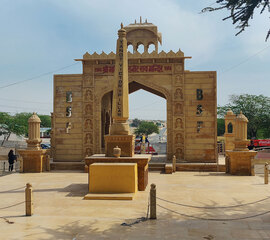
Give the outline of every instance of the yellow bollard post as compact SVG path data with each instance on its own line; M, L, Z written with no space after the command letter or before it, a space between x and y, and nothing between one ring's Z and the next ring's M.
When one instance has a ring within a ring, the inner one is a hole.
M151 184L150 195L150 219L155 219L157 218L156 213L156 186L155 184Z
M32 216L33 214L33 200L32 189L32 185L29 183L26 184L25 194L25 198L26 216Z
M264 183L267 184L268 184L268 175L269 171L268 167L268 163L266 161L264 171Z

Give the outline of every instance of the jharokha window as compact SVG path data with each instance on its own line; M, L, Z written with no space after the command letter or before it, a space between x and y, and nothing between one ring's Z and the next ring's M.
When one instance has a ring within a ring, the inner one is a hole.
M227 127L228 127L228 133L233 133L233 127L232 123L229 123Z

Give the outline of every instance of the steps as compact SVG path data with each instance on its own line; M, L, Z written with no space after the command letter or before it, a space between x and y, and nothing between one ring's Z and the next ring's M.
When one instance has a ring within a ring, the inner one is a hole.
M51 162L50 165L50 170L66 170L83 171L84 173L84 166L85 166L84 162Z
M165 169L165 163L152 163L150 162L148 166L149 171L160 171L158 172L163 171L164 173Z
M176 170L179 171L190 171L207 172L224 172L226 171L226 167L225 164L221 164L217 165L216 163L177 163L176 166Z
M226 168L224 164L219 164L218 167L216 163L177 163L176 166L176 170L179 171L188 171L209 172L225 172ZM51 162L50 165L50 169L53 170L63 170L80 171L84 172L84 166L85 166L84 162ZM152 172L156 171L159 172L165 172L165 163L151 163L150 161L149 166L149 171Z

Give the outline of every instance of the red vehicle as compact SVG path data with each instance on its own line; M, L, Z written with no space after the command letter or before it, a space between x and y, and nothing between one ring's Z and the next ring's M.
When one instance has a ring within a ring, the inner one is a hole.
M158 155L158 154L154 148L149 142L147 138L145 138L145 154L147 154ZM135 154L141 154L141 145L143 144L142 141L142 137L139 137L135 139L135 148L134 150Z
M248 146L249 149L264 147L270 147L270 139L252 139L250 142L250 144Z

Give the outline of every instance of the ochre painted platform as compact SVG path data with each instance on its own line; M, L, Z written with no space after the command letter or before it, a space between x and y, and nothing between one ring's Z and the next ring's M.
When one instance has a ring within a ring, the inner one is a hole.
M84 196L84 200L133 200L135 193L88 193L88 194Z
M151 155L143 154L136 154L132 157L122 157L118 158L114 157L105 157L105 154L95 154L93 155L85 158L85 163L88 167L89 166L94 163L137 163L138 173L138 190L140 191L144 191L148 183L148 163L151 159Z
M92 163L89 168L89 193L136 193L138 189L137 163Z

